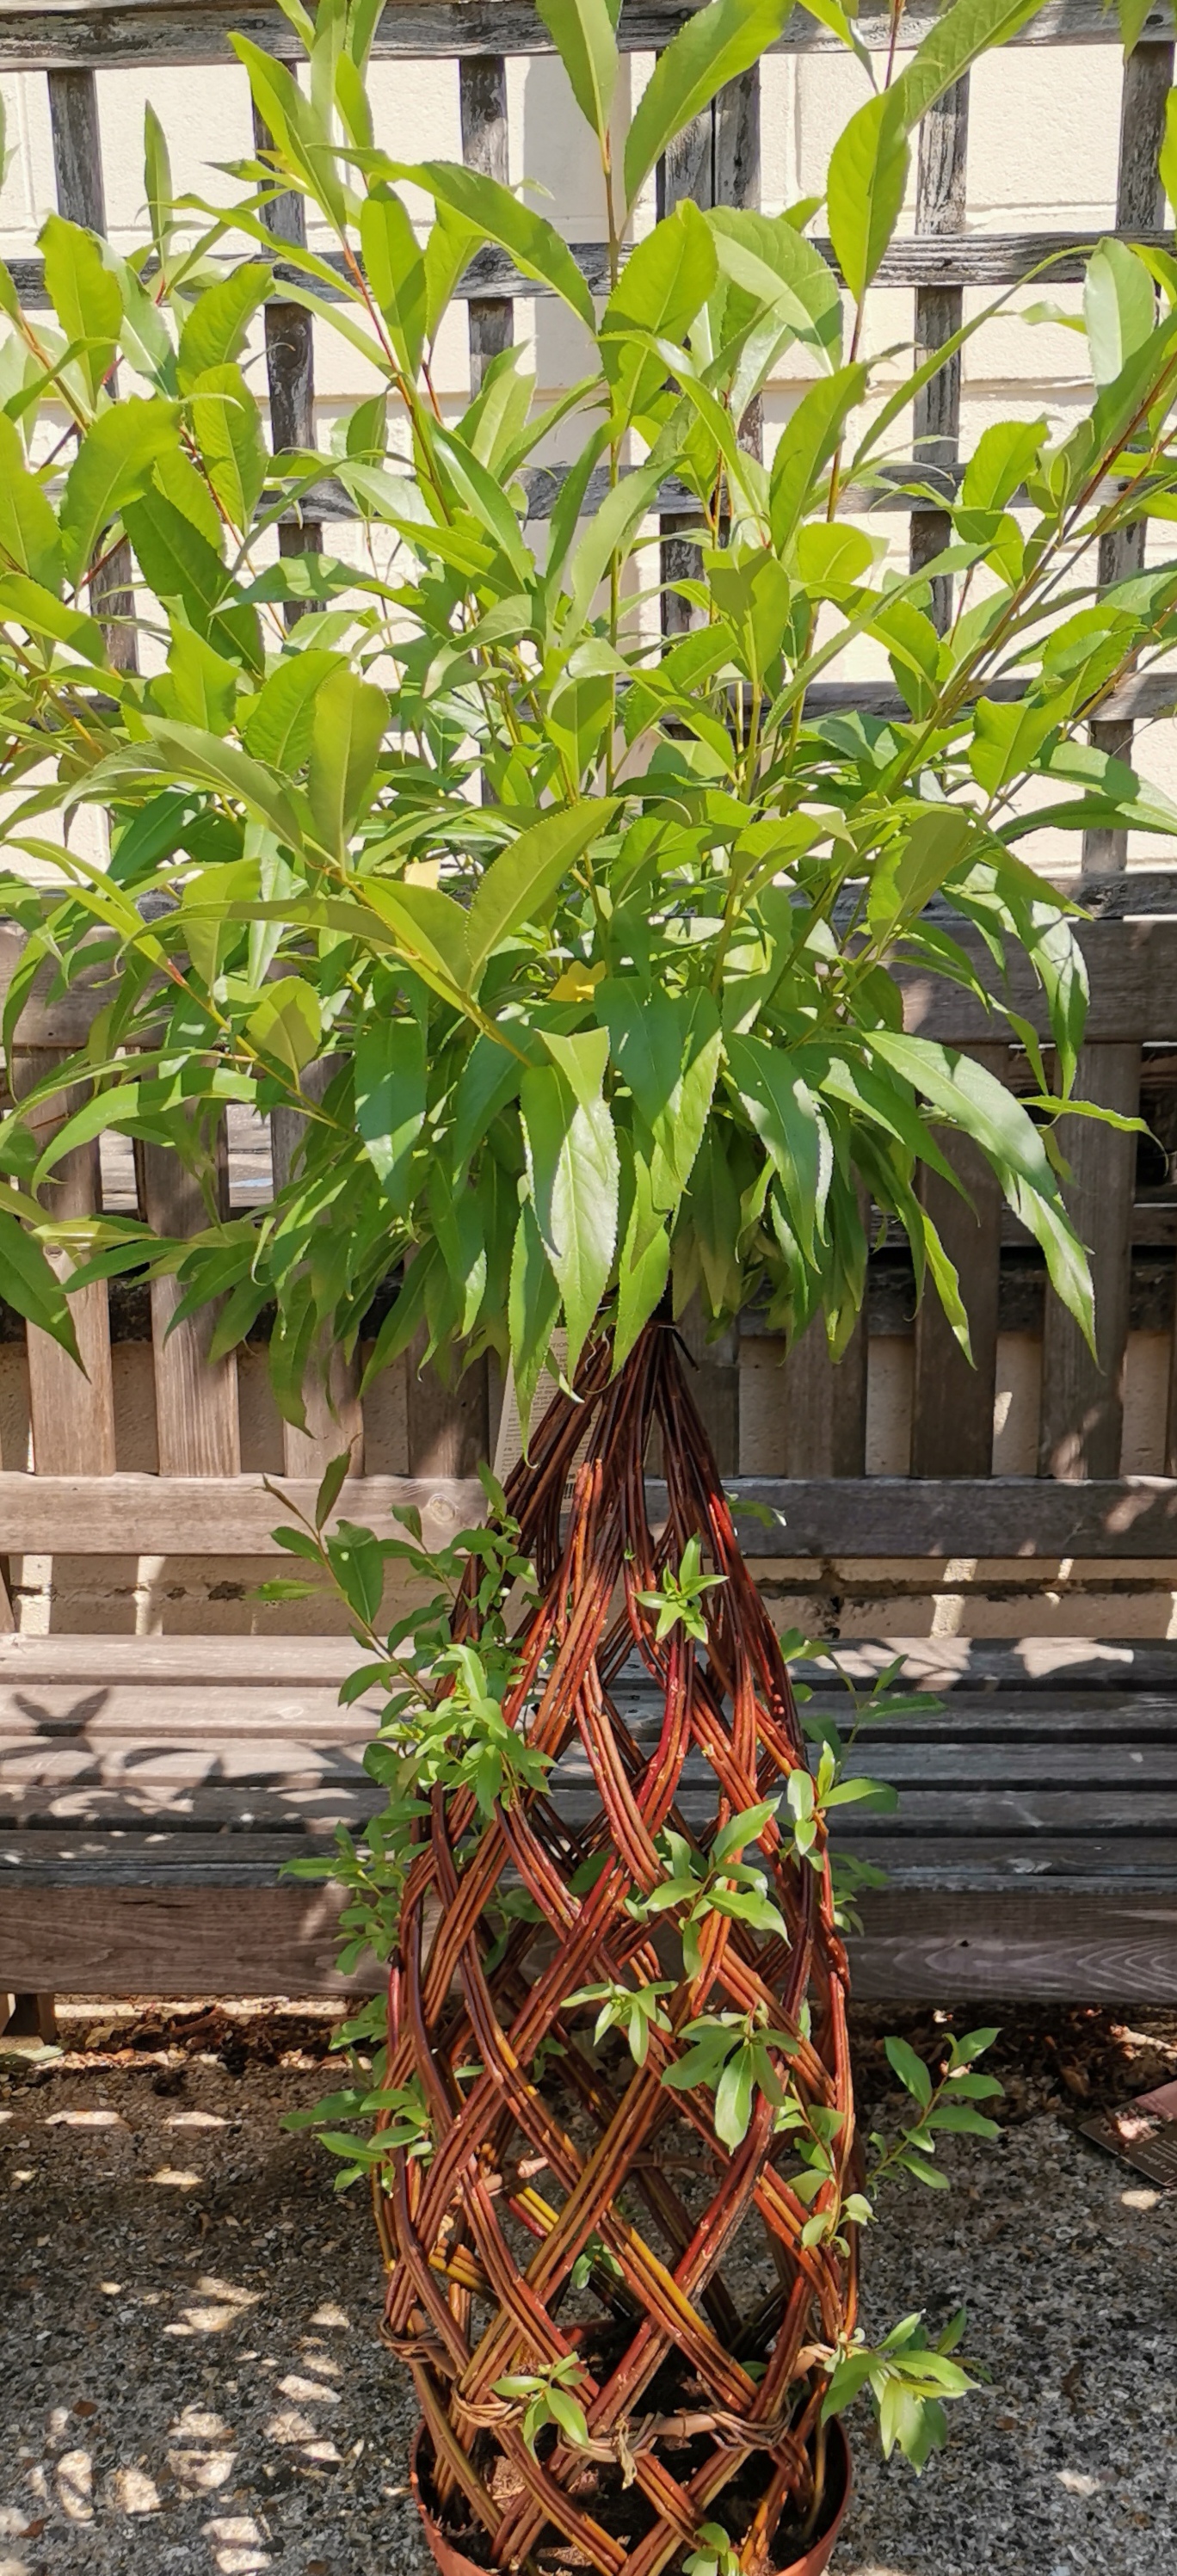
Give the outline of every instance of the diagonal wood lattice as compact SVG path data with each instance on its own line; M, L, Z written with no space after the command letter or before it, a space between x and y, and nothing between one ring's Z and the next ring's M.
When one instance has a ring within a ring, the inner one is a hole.
M701 1973L685 1978L678 1935L634 1920L624 1906L667 1876L654 1839L667 1824L703 1849L727 1818L778 1792L804 1757L788 1675L771 1622L739 1554L730 1513L670 1326L653 1323L612 1381L608 1345L596 1345L581 1368L577 1403L556 1397L507 1491L541 1584L504 1714L553 1760L546 1785L481 1823L469 1793L434 1793L429 1835L410 1871L390 1989L390 2084L420 2078L438 2144L428 2165L397 2154L378 2210L389 2268L385 2339L411 2364L423 2412L422 2491L453 2549L485 2568L593 2567L606 2576L655 2576L694 2542L701 2521L719 2514L749 2571L790 2563L813 2496L823 2378L806 2352L854 2324L853 2256L800 2240L811 2209L790 2189L791 2147L759 2092L745 2139L732 2153L716 2139L711 2090L671 2091L660 2077L686 2047L678 2034L702 2012L754 2013L797 2043L779 2069L805 2101L843 2113L837 2148L845 2171L854 2157L844 1958L828 1882L769 1824L755 1854L788 1927L787 1940L713 1913L701 1925ZM594 2009L565 2002L589 1981L653 1982L671 1976L669 2037L654 2030L644 2067L619 2046L607 2066L587 2044ZM527 2446L520 2404L495 2393L503 2375L542 2371L570 2354L580 2362L589 2449L546 2429ZM706 1648L677 1627L656 1644L656 1615L635 1598L680 1564L692 1536L723 1581L702 1595ZM657 1690L658 1740L642 1751L619 1709L619 1676L635 1655ZM596 1813L574 1829L561 1796L560 1760L581 1748L592 1778ZM642 1473L652 1430L660 1433L669 1518L656 1538L648 1524ZM687 1757L703 1757L712 1815L689 1829L678 1805ZM504 1948L492 1903L505 1884L525 1887L543 1919L514 1921ZM608 1856L590 1891L573 1895L568 1882L594 1853ZM761 2266L758 2292L747 2291L750 2241ZM740 2237L740 2289L724 2278ZM473 1609L459 1605L456 1633L473 1634ZM566 1489L588 1423L587 1455Z

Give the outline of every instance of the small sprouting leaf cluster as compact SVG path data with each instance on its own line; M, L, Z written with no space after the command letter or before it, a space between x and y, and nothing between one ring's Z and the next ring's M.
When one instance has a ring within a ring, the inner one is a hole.
M656 1981L647 1985L631 1987L619 1982L602 1982L580 1989L565 1999L568 2008L596 2002L601 2006L594 2029L594 2045L598 2045L611 2028L623 2029L634 2063L639 2067L645 2064L649 2051L651 2027L666 2035L672 2030L663 2005L663 1998L674 1991L673 1981Z
M627 1899L627 1910L638 1923L674 1911L681 1938L685 1972L690 1978L699 1975L701 1966L700 1929L710 1915L718 1914L747 1924L750 1928L785 1936L784 1918L770 1895L766 1871L741 1859L746 1846L756 1841L775 1816L778 1801L772 1798L738 1814L718 1830L707 1854L695 1848L683 1835L668 1827L657 1838L656 1847L668 1873L649 1893Z
M934 2341L927 2336L922 2316L913 2313L903 2319L873 2348L856 2339L849 2343L834 2363L823 2407L825 2421L841 2413L864 2388L868 2389L876 2407L884 2458L898 2447L918 2474L946 2437L945 2401L960 2398L978 2385L978 2370L952 2358L966 2325L965 2311L958 2311Z
M663 1568L659 1588L637 1592L634 1597L639 1604L656 1612L655 1643L661 1643L680 1622L687 1636L703 1643L707 1642L707 1624L700 1605L707 1591L725 1582L726 1578L719 1573L703 1574L700 1540L693 1535L686 1543L677 1572L668 1565Z
M494 2393L522 2409L521 2429L524 2440L533 2451L539 2434L546 2425L554 2425L564 2440L579 2448L588 2443L589 2435L584 2409L574 2391L584 2382L584 2368L574 2353L529 2373L505 2375L494 2383Z
M872 2133L870 2143L877 2159L871 2168L868 2187L873 2191L881 2180L899 2170L934 2188L948 2189L947 2176L928 2159L934 2158L939 2134L969 2134L992 2140L998 2133L996 2123L975 2107L979 2102L996 2099L1004 2090L998 2078L975 2071L975 2062L996 2040L997 2028L984 2028L952 2039L947 2066L937 2082L923 2061L902 2037L889 2036L884 2047L893 2072L917 2105L918 2115L890 2144L880 2133Z
M683 2560L685 2576L740 2576L740 2554L724 2527L712 2521L705 2521L698 2526L695 2547Z
M519 1525L507 1511L502 1488L487 1469L481 1470L491 1521L456 1533L446 1548L427 1550L418 1509L400 1505L393 1514L404 1536L379 1536L344 1519L331 1523L349 1465L346 1453L329 1465L318 1491L314 1516L276 1530L278 1543L317 1572L300 1590L328 1586L351 1614L355 1636L367 1656L345 1680L340 1695L348 1704L379 1691L385 1706L363 1757L366 1770L387 1792L384 1806L366 1827L360 1845L340 1827L332 1854L287 1864L291 1875L336 1879L349 1891L341 1923L346 1945L340 1963L352 1968L369 1944L382 1959L394 1946L406 1867L429 1814L429 1791L469 1791L481 1817L545 1782L548 1760L504 1714L503 1704L516 1676L517 1655L506 1631L507 1600L524 1609L535 1593L534 1568L519 1548ZM390 1567L438 1587L401 1615L383 1635L377 1627ZM501 1901L503 1947L511 1925L530 1903L524 1890L508 1890ZM451 1624L460 1595L475 1623L475 1639L455 1642ZM279 1587L260 1587L269 1598Z
M759 2004L744 2014L731 2011L699 2016L685 2025L680 2035L688 2044L685 2055L663 2070L662 2081L674 2090L689 2090L702 2084L715 2090L714 2122L717 2135L733 2151L748 2132L757 2093L781 2110L788 2098L772 2052L788 2057L795 2053L797 2042L793 2033L770 2027L766 2008Z
M344 2163L336 2179L336 2190L346 2190L363 2177L384 2167L392 2155L401 2150L413 2159L427 2160L433 2153L434 2141L432 2126L420 2080L415 2077L402 2087L387 2087L378 2082L357 2082L323 2098L311 2108L283 2114L282 2125L289 2130L314 2130L320 2145ZM373 2137L358 2137L336 2127L338 2122L369 2121L379 2116L381 2124Z

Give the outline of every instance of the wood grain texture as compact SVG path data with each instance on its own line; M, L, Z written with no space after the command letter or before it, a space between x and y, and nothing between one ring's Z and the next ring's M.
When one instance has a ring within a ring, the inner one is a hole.
M30 1324L27 1337L33 1453L39 1473L103 1477L114 1472L116 1461L113 1381L106 1286L100 1282L81 1290L70 1302L82 1371L50 1336ZM92 1215L101 1205L101 1174L97 1141L66 1154L43 1195L46 1204L65 1217ZM81 1103L85 1093L80 1090L63 1093L47 1109L37 1138L42 1144ZM22 1057L21 1074L30 1087L52 1070L54 1052L31 1050ZM60 1276L67 1276L71 1265L65 1254L51 1255Z
M966 1996L1028 2001L1061 1998L1076 2002L1171 2003L1177 1999L1177 1897L1123 1894L1118 1896L926 1893L917 1900L906 1891L868 1892L861 1902L864 1935L849 1942L853 1991L860 2001L914 1997L957 2001Z
M33 71L73 65L193 64L233 60L229 34L239 31L278 56L302 60L302 48L276 6L228 0L91 0L36 6L36 0L10 0L0 20L0 68ZM376 31L373 52L377 59L474 54L547 54L555 49L530 0L389 0ZM1050 0L1012 39L1017 44L1118 44L1118 19L1097 0ZM625 0L618 30L619 44L626 51L655 51L664 46L701 0ZM770 51L844 53L841 39L799 7L794 9ZM874 6L856 20L856 36L873 51L886 52L893 36L889 12ZM914 40L941 12L939 1L917 0L905 11L904 34ZM1168 0L1158 0L1144 19L1145 38L1170 35L1174 21Z
M459 71L462 154L466 166L507 186L510 180L506 63L502 54L463 55ZM514 337L513 304L509 297L475 296L468 301L468 323L472 393L476 393L493 358L512 345Z
M968 1479L731 1477L728 1489L785 1514L784 1526L767 1530L751 1518L739 1522L741 1544L749 1558L997 1558L1114 1560L1171 1555L1177 1540L1177 1481L1143 1476L1072 1482L1045 1477ZM232 1479L0 1474L0 1552L277 1556L272 1529L286 1514L283 1495L313 1513L316 1483L284 1478L278 1495L255 1475ZM484 1513L482 1487L474 1480L374 1476L344 1484L338 1508L348 1518L383 1529L396 1505L415 1504L425 1515L432 1545ZM665 1489L652 1479L646 1489L655 1524L665 1509Z
M1130 1225L1136 1162L1136 1137L1082 1118L1068 1123L1063 1144L1074 1176L1064 1193L1080 1238L1089 1248L1095 1297L1096 1358L1091 1353L1075 1321L1054 1296L1048 1296L1044 1324L1039 1452L1041 1474L1067 1478L1115 1475L1119 1469L1123 1418L1124 1369L1129 1325ZM1140 1072L1139 1047L1130 1042L1084 1045L1079 1058L1075 1095L1130 1117L1138 1112Z
M276 452L316 449L313 318L297 303L272 301L264 306L264 330L272 450ZM284 191L262 209L261 219L276 244L306 248L305 202L296 191ZM278 524L279 553L289 555L322 551L322 529L317 520L302 513ZM288 629L309 613L315 613L321 603L289 599L282 610ZM252 112L255 147L260 155L271 150L273 139L255 105Z
M72 222L104 235L107 226L97 85L94 71L77 68L49 73L48 90L58 211ZM90 585L91 606L103 624L107 650L114 668L131 671L138 667L134 612L133 565L130 546L125 538L107 552Z
M158 1461L161 1477L235 1476L241 1467L236 1355L232 1352L214 1362L209 1355L221 1308L215 1301L180 1323L173 1321L185 1291L175 1277L153 1279L150 1289ZM141 1215L162 1236L189 1237L208 1225L211 1215L199 1182L171 1149L139 1141L135 1148ZM227 1192L222 1193L221 1215L227 1214Z
M921 123L918 148L916 230L942 238L962 234L965 227L969 100L969 77L967 73L938 100ZM959 350L947 359L915 398L913 409L913 450L920 463L933 470L950 472L957 462L960 418L961 363ZM917 289L915 301L915 346L917 360L946 345L961 328L964 291L958 287L927 286ZM951 541L951 522L946 512L926 511L912 516L909 559L913 571L919 570ZM930 614L940 634L952 623L953 585L950 574L932 576Z
M273 1537L274 1526L288 1517L291 1502L313 1517L318 1481L283 1478L276 1487L259 1475L228 1479L138 1476L0 1474L0 1552L116 1554L127 1553L281 1556ZM447 1534L485 1515L485 1497L477 1481L376 1477L346 1483L338 1512L358 1522L386 1526L396 1505L415 1504L426 1515L432 1532Z
M254 1996L366 1993L380 1990L385 1975L370 1958L344 1979L334 1967L343 1891L328 1885L277 1884L256 1889L227 1886L11 1886L0 1876L0 1978L10 1989L73 1993Z
M703 210L720 204L756 207L760 197L760 67L756 65L724 87L703 111L689 122L657 164L656 208L660 221L687 199ZM669 641L686 633L699 622L700 612L672 586L698 579L701 569L700 548L678 527L678 515L663 520L660 560L662 631ZM740 428L741 439L759 455L761 444L760 402L755 403Z
M941 1130L936 1140L968 1193L966 1198L934 1172L921 1166L916 1190L957 1272L969 1323L972 1363L961 1350L930 1280L926 1283L915 1317L911 1474L918 1476L986 1476L992 1467L1003 1193L989 1165L967 1138ZM973 1056L997 1079L1002 1079L1008 1064L1008 1048L972 1049Z
M868 1337L864 1319L860 1317L844 1355L835 1363L831 1356L823 1321L819 1316L784 1361L783 1449L780 1466L790 1478L861 1477L865 1471Z
M1174 49L1172 43L1139 44L1123 67L1116 216L1118 227L1149 229L1164 221L1165 199L1158 172L1158 156L1165 134L1166 104L1173 79ZM1099 542L1098 575L1101 588L1110 588L1144 567L1147 527L1142 520L1134 527L1106 534ZM1084 832L1082 847L1082 875L1090 879L1127 868L1128 831L1101 825ZM1131 761L1132 733L1130 725L1114 720L1092 724L1089 736L1094 746L1114 757Z

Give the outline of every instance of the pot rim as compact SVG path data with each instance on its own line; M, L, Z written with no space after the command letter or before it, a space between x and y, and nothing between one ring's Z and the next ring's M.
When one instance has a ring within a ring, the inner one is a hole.
M787 2566L773 2571L773 2576L825 2576L851 2496L853 2481L853 2458L847 2433L840 2417L834 2417L830 2426L831 2446L841 2462L841 2492L832 2520L803 2556L789 2561ZM442 2576L489 2576L489 2571L467 2558L445 2535L426 2501L422 2490L419 2455L423 2437L428 2439L428 2428L422 2420L415 2429L410 2450L410 2483L427 2542Z

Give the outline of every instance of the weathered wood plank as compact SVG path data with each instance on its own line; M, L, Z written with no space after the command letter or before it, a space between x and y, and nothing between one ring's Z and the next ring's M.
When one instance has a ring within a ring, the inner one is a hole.
M972 1363L960 1348L937 1296L928 1284L916 1310L914 1345L915 1374L910 1467L913 1476L985 1476L992 1470L1003 1193L988 1163L968 1139L942 1130L937 1141L968 1194L965 1198L932 1170L921 1168L917 1191L958 1274L969 1323ZM1002 1079L1008 1064L1008 1048L974 1048L973 1054L995 1078Z
M868 1338L864 1317L860 1317L844 1355L836 1362L832 1359L822 1317L818 1317L784 1359L782 1472L791 1478L862 1477L865 1467Z
M1098 1357L1092 1354L1074 1319L1054 1296L1047 1299L1044 1327L1039 1452L1041 1473L1066 1478L1115 1475L1119 1468L1123 1418L1124 1368L1128 1335L1132 1204L1136 1157L1136 1137L1085 1118L1069 1122L1064 1145L1074 1178L1063 1191L1081 1240L1090 1248ZM1138 1046L1131 1042L1089 1045L1080 1050L1075 1095L1130 1117L1138 1113L1140 1062Z
M1138 44L1123 67L1116 219L1120 228L1152 227L1164 221L1165 199L1158 172L1158 155L1164 138L1167 101L1173 79L1175 49L1171 43ZM1110 588L1142 568L1145 559L1146 523L1142 520L1132 528L1108 533L1099 542L1098 573L1101 588ZM1082 876L1097 877L1127 868L1127 830L1096 826L1082 836ZM1092 724L1089 739L1098 748L1117 758L1131 759L1132 728L1122 720Z
M1049 256L1053 282L1079 282L1097 242L1110 236L1172 252L1177 236L1171 231L1139 226L1126 229L1107 228L1103 234L1081 231L900 236L883 256L876 283L894 289L952 292L969 287L1017 283L1032 274ZM493 298L530 299L552 292L516 269L506 253L489 246L478 252L452 291L458 300ZM574 241L567 246L594 294L608 293L608 248L604 242ZM19 256L8 263L21 302L32 308L47 303L42 260ZM840 278L829 237L813 236L814 245ZM299 273L276 262L275 285L298 281ZM322 252L324 262L343 276L342 253ZM317 290L329 301L343 291L324 281ZM0 70L6 68L0 42Z
M335 1693L361 1657L351 1636L152 1636L57 1634L47 1637L16 1633L0 1638L0 1693L90 1683L112 1691L126 1684L196 1692L215 1705L228 1685L256 1695L286 1687Z
M236 1355L232 1352L214 1362L209 1355L220 1311L216 1302L176 1324L174 1320L184 1292L175 1276L153 1279L150 1291L159 1475L233 1477L240 1471L240 1444ZM200 1231L211 1221L200 1183L171 1149L138 1141L135 1155L141 1214L161 1237L187 1237ZM227 1214L227 1193L222 1185L221 1215Z
M193 64L232 60L230 33L239 31L275 54L301 60L302 48L276 6L223 0L88 0L82 8L74 1L10 0L0 20L0 68L40 71L58 65ZM379 59L475 54L551 53L553 43L530 0L389 0L376 31L373 53ZM1097 0L1051 0L1012 39L1017 45L1118 43L1118 19ZM664 46L702 0L626 0L617 34L625 51L655 51ZM843 53L841 40L798 6L769 50ZM886 53L894 37L890 14L875 5L856 20L856 35L872 50ZM927 0L915 0L905 13L903 35L913 43L942 11ZM1144 20L1145 37L1166 36L1173 26L1170 8L1161 0Z
M272 300L264 308L266 369L269 394L271 444L274 452L316 449L313 317L296 303ZM284 191L261 210L261 220L277 245L304 249L306 245L305 201L297 191ZM322 531L318 520L302 513L279 522L278 543L282 555L322 551ZM307 600L289 600L284 605L284 620L288 629L321 604ZM273 138L254 105L253 126L256 151L263 156L273 148Z
M1177 1899L1143 1895L977 1895L928 1892L916 1905L910 1891L868 1892L860 1904L865 1934L849 1943L853 1990L860 2001L914 1997L957 2001L967 1996L1029 2001L1059 1998L1080 2002L1171 2003L1177 2000Z
M468 167L508 186L510 175L506 64L502 53L482 55L463 55L460 64L460 111L463 160ZM505 296L472 296L467 303L472 392L477 392L492 359L513 344L514 335L513 301Z
M0 1474L0 1550L110 1554L128 1552L279 1556L272 1534L275 1526L288 1518L290 1501L312 1516L318 1482L285 1478L275 1488L259 1475L227 1479L51 1474ZM486 1500L477 1481L376 1477L345 1483L338 1509L350 1519L385 1526L397 1504L415 1504L427 1515L431 1533L451 1535L462 1524L483 1517Z
M962 234L965 228L969 95L969 77L967 73L937 101L920 125L917 179L916 231L941 238ZM913 409L913 447L920 464L938 471L951 471L957 461L960 413L961 362L959 350L943 364L916 397ZM958 286L918 288L915 300L915 343L917 359L947 344L960 329L963 313L963 290ZM951 523L946 512L930 511L913 516L910 534L910 567L917 572L951 541ZM946 633L952 619L953 585L950 575L939 574L932 578L930 615L939 632Z
M106 219L97 83L93 70L77 68L49 73L48 89L58 211L71 221L105 235ZM107 553L90 586L90 605L103 622L107 650L113 667L131 672L139 667L134 623L133 564L129 542L124 538Z
M106 1286L100 1282L80 1291L70 1303L84 1374L51 1336L30 1325L27 1334L33 1455L38 1471L50 1475L102 1477L113 1473L116 1463L113 1381ZM101 1179L98 1143L94 1141L65 1155L44 1198L63 1217L89 1216L101 1207ZM44 1112L42 1143L83 1100L81 1090L57 1098ZM22 1078L30 1087L52 1069L53 1051L31 1051L22 1058ZM50 1256L63 1278L72 1266L65 1254ZM60 1545L69 1546L64 1533Z
M704 209L721 204L749 207L760 205L760 80L758 63L724 88L674 139L656 169L656 203L659 220L670 214L685 199ZM677 529L677 514L663 520L660 559L662 632L669 640L686 633L699 621L700 611L673 586L698 579L702 567L699 545ZM762 444L761 412L758 400L738 427L741 440L759 455ZM697 507L690 515L698 523Z
M0 1978L13 1990L118 1994L258 1996L365 1993L379 1990L385 1975L370 1958L344 1979L335 1967L338 1916L345 1892L332 1886L288 1884L260 1889L221 1884L212 1904L203 1886L15 1885L0 1874Z
M785 1515L775 1530L747 1516L738 1522L742 1546L749 1558L1041 1558L1149 1558L1172 1554L1177 1533L1177 1481L1146 1476L1070 1483L1049 1478L925 1479L880 1477L800 1480L726 1476L731 1489ZM268 1556L278 1554L271 1532L285 1516L283 1495L313 1512L316 1483L286 1478L277 1494L257 1475L229 1479L0 1474L0 1552L107 1554L133 1552ZM424 1512L434 1541L483 1516L482 1487L471 1479L372 1477L344 1484L338 1509L350 1519L384 1528L395 1506L412 1502ZM650 1481L647 1500L654 1523L665 1509L665 1487Z

